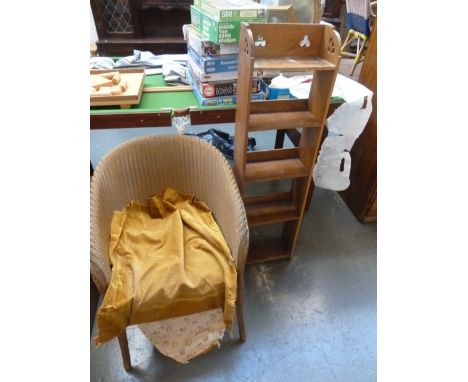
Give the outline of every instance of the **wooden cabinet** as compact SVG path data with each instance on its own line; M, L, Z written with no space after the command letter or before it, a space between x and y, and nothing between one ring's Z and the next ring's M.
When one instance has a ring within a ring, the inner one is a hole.
M377 220L377 21L373 28L368 48L358 81L373 91L372 104L373 110L366 126L362 134L356 141L350 153L351 159L350 186L345 191L339 192L342 198L358 220L365 223L372 222Z
M182 25L190 23L190 6L194 2L191 0L91 0L91 5L98 35L97 47L99 55L112 56L132 55L134 49L150 51L155 54L172 53L186 53L186 43L183 38Z
M343 3L343 0L326 0L324 8L322 15L322 20L331 24L334 25L337 31L340 31L341 23L341 11Z

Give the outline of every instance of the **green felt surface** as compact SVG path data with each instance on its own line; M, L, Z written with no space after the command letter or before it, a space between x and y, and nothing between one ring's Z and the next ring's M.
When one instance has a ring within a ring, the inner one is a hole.
M198 102L193 92L191 90L186 92L174 92L152 93L142 93L139 105L133 105L128 109L122 109L118 106L111 106L91 107L91 114L108 114L140 112L159 112L163 109L167 108L172 109L179 109L191 107L195 107L199 109L213 109L213 107L202 107ZM161 75L146 75L144 82L144 87L157 87L168 86Z
M148 113L153 112L159 112L164 109L182 109L192 107L203 110L235 108L234 106L228 107L208 107L200 106L193 92L194 91L180 92L169 92L157 93L143 93L139 104L133 105L128 109L121 109L119 105L113 106L108 106L92 107L90 113L94 115L99 114L110 114L144 112ZM144 87L158 87L167 86L167 85L162 76L163 75L145 75ZM331 102L343 102L343 100L339 98L336 99L332 98Z

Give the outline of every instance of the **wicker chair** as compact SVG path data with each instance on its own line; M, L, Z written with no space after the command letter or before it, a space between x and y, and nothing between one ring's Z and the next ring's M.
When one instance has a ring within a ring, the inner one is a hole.
M221 153L212 146L199 138L176 135L160 135L133 139L115 148L105 156L95 169L91 184L91 220L90 224L91 236L91 276L100 293L104 295L110 279L111 271L108 259L108 246L110 227L113 211L122 209L131 200L145 202L150 197L170 186L182 192L196 195L198 199L203 200L211 209L222 231L237 265L238 285L236 310L239 333L242 342L246 339L243 315L243 289L244 271L248 247L249 233L244 205L230 166ZM127 371L131 366L126 330L118 337L123 359L124 367Z

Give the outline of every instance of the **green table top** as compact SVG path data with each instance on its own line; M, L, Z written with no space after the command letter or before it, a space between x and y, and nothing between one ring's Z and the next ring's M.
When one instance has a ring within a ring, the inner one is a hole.
M92 115L129 113L146 113L159 112L164 109L185 109L191 107L201 110L226 109L231 109L236 106L214 107L201 106L198 102L193 92L194 91L175 92L167 91L169 92L155 93L142 93L141 99L139 104L133 105L127 109L121 109L119 105L111 106L92 107L90 111ZM168 86L161 75L146 75L144 81L144 87L157 87ZM344 102L341 98L332 98L331 102Z
M204 107L199 104L193 92L194 91L176 92L169 92L155 93L142 93L139 105L133 105L128 109L121 109L118 105L114 106L91 107L91 114L109 114L124 113L147 112L159 112L163 109L182 109L190 107L194 107L205 110L214 109L221 109L221 107ZM168 86L161 75L146 75L144 81L144 87L159 87ZM223 107L226 108L233 108L231 107Z

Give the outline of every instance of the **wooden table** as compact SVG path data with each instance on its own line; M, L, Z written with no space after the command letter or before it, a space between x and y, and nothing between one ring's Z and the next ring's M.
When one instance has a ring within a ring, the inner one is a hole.
M153 127L164 127L171 126L171 122L172 110L186 110L190 108L189 112L192 125L198 125L222 123L233 123L235 120L235 106L229 107L201 107L192 91L180 92L169 91L161 93L143 93L139 105L134 105L129 109L120 109L115 106L92 108L90 114L90 129L97 129L130 128ZM154 87L167 86L161 75L151 75L145 77L145 87ZM334 110L337 106L341 104L343 100L334 99L330 108L330 111Z
M181 92L169 91L161 93L143 93L139 105L134 105L129 109L121 109L116 106L90 108L90 129L97 129L160 127L168 127L172 125L172 109L190 113L191 125L200 125L222 123L235 123L235 106L229 107L204 107L200 105L192 91ZM275 148L282 148L286 134L295 146L299 145L300 134L298 130L277 130L275 142ZM151 75L145 77L144 87L156 87L167 86L161 75ZM329 116L343 103L343 99L332 99L328 112ZM309 206L313 191L312 186L307 201L306 210ZM91 175L94 168L91 167ZM322 140L326 137L324 133Z

